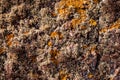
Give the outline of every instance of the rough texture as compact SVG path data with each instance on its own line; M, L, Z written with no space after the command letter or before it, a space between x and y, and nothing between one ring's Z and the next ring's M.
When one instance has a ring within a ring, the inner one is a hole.
M0 80L120 80L120 18L120 0L0 0Z

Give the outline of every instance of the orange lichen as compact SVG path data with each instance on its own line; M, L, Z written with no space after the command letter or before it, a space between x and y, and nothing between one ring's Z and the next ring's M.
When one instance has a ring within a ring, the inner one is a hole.
M88 74L88 78L93 78L93 74Z
M93 48L92 46L90 51L93 52L96 50L96 45L93 46Z
M29 31L27 31L22 34L27 35L29 34Z
M61 33L59 33L59 39L62 39L63 38L63 34Z
M63 15L64 16L68 14L69 14L67 10L63 8L64 9L59 9L58 11L59 15Z
M56 49L50 51L51 57L52 62L56 64L58 64L57 57L57 56L59 53L60 52Z
M71 22L72 24L72 28L76 28L74 27L76 26L82 21L78 19L72 19Z
M14 36L14 34L10 34L6 36L7 44L9 47L12 45L12 39Z
M84 30L88 27L84 26L80 26L81 31L82 30Z
M50 60L55 64L57 65L58 64L58 60L55 58L51 58Z
M102 28L99 32L101 34L102 33L106 33L104 32L110 31L115 29L119 29L120 27L120 20L119 20L114 23L109 27Z
M50 53L52 57L58 56L56 55L59 54L59 51L56 49L52 50L51 49Z
M90 19L89 21L90 25L95 26L97 25L97 23L94 19Z
M14 34L10 34L6 36L6 38L8 41L14 37Z
M81 22L85 21L86 17L86 12L85 8L89 8L89 1L91 0L62 0L58 3L57 7L58 6L56 10L57 14L58 12L59 17L61 17L66 18L71 12L71 8L75 9L76 11L76 13L80 14L80 18L75 20L75 22L73 18L73 24L72 22L73 26L75 26ZM86 4L88 5L85 5Z
M58 16L57 15L56 13L52 12L51 11L51 15L54 17Z
M52 46L52 42L50 40L48 43L48 46Z
M60 79L61 80L67 80L68 75L64 72L66 71L61 70L59 71Z
M9 47L12 45L12 41L8 41L7 44Z
M5 48L0 48L0 54L2 54L5 50Z
M50 36L53 38L57 37L58 36L58 32L52 32Z
M67 75L66 75L62 77L61 80L67 80Z
M84 49L89 47L87 45L83 45L82 48L84 48Z
M99 3L100 0L93 0L94 2L95 3Z
M63 36L61 32L52 32L50 36L52 37L50 38L54 38L58 37L60 39L64 38L63 37Z

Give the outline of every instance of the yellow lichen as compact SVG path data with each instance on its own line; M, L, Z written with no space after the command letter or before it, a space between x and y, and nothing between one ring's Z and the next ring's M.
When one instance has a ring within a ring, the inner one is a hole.
M94 19L90 19L89 21L90 25L95 26L97 25L97 23Z

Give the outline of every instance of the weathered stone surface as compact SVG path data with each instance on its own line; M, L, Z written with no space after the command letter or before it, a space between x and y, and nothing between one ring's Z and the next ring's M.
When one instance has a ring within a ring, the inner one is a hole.
M0 3L0 80L120 80L120 18L120 0L1 0Z

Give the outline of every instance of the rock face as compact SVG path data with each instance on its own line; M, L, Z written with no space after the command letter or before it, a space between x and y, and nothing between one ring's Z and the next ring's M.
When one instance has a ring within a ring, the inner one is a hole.
M120 0L1 0L0 3L0 80L120 80L120 18Z

